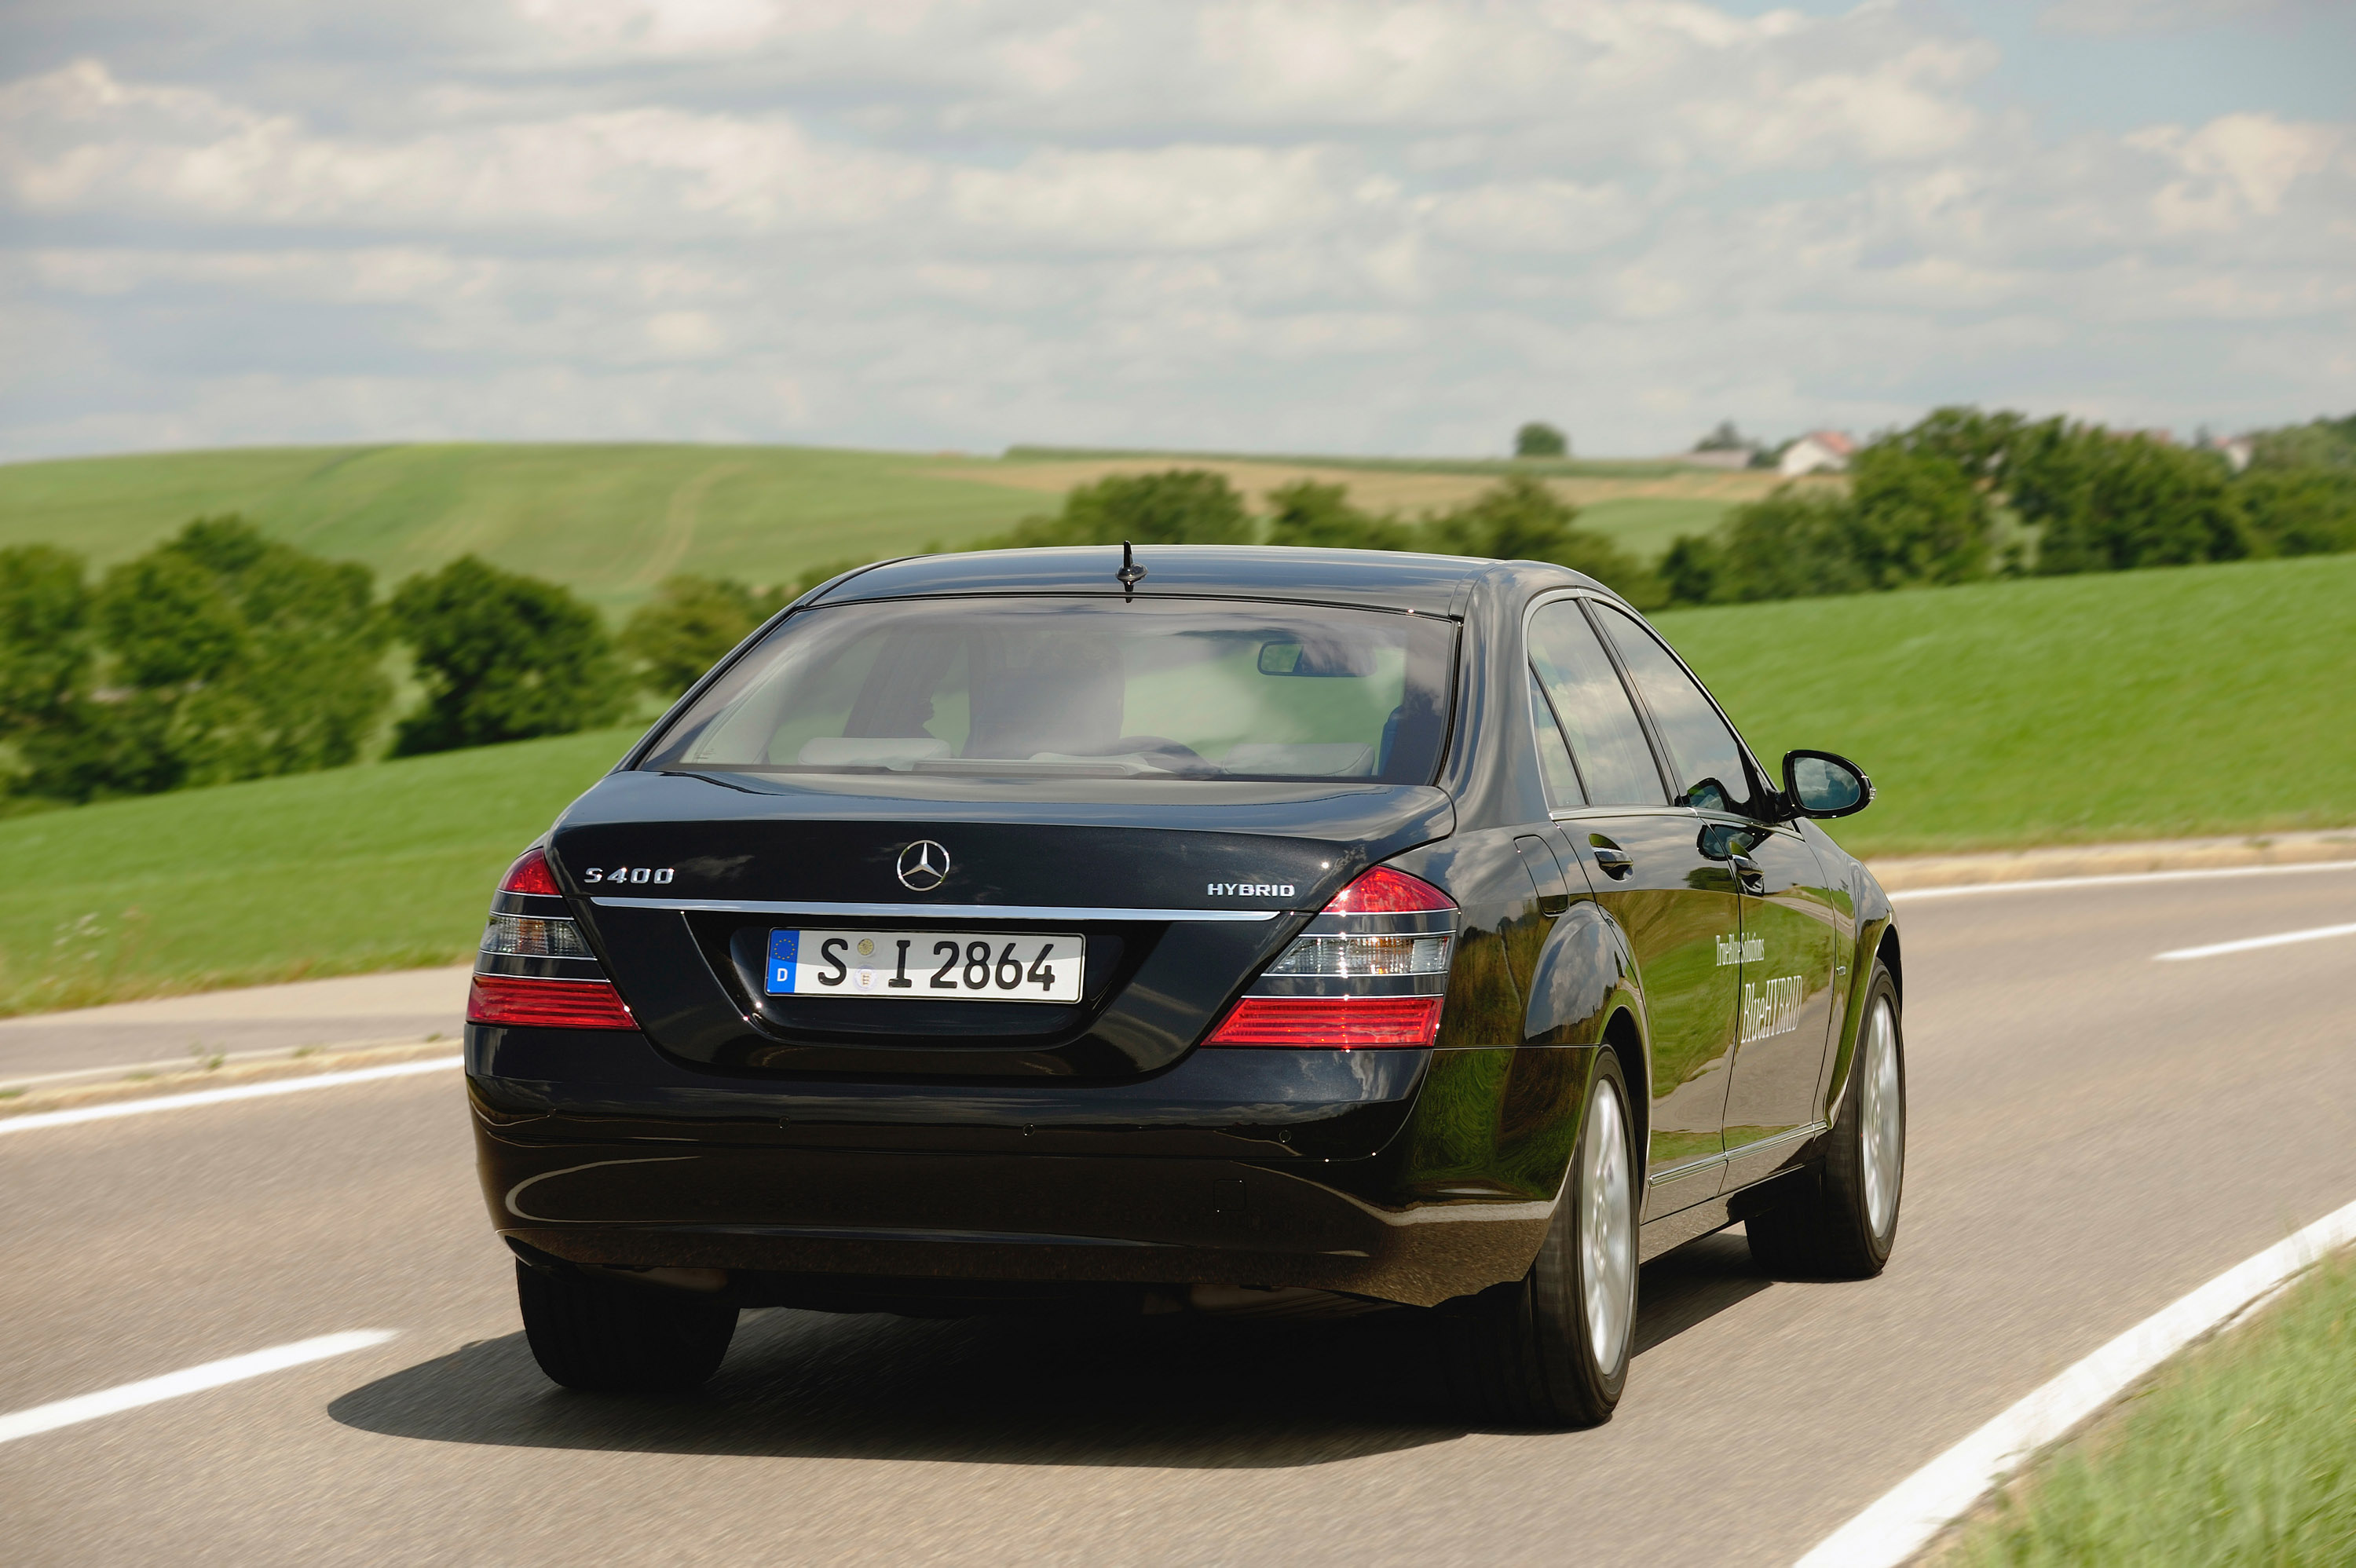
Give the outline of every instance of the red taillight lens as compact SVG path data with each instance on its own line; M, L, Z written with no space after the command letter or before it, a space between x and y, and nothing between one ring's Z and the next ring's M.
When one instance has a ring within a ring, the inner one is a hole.
M479 975L473 977L466 1013L468 1023L565 1028L637 1029L635 1019L611 984L604 981L547 980Z
M542 848L535 848L527 851L509 866L499 885L499 891L522 894L560 895L560 891Z
M1442 997L1436 996L1412 997L1248 997L1240 1000L1206 1042L1207 1046L1290 1047L1327 1049L1419 1048L1432 1045L1440 1023Z
M1451 912L1457 907L1446 894L1431 884L1387 866L1376 866L1357 878L1334 897L1323 912L1334 915L1355 914L1369 915Z

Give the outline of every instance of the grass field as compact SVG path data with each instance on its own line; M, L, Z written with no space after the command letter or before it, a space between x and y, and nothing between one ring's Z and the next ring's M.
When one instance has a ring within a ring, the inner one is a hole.
M1853 756L1874 778L1880 798L1866 814L1831 826L1844 844L1865 855L2339 827L2356 819L2356 557L2341 556L2102 574L1664 613L1655 620L1719 695L1771 766L1786 747L1818 747Z
M239 511L273 534L331 557L365 561L390 582L471 550L502 566L562 581L609 610L626 609L671 571L702 571L762 583L793 580L803 569L838 560L905 554L936 539L953 547L1056 505L1064 490L1108 474L1205 465L1225 473L1257 502L1271 486L1305 476L1348 485L1362 505L1415 514L1453 505L1495 481L1511 464L1205 458L1178 454L1035 453L1001 459L782 447L463 444L231 450L0 464L0 544L64 543L106 563L140 551L197 515ZM1707 528L1730 506L1765 493L1772 475L1688 470L1661 464L1546 464L1534 465L1598 528L1650 556L1681 530Z
M495 880L510 859L627 748L634 732L608 731L377 763L0 820L0 853L11 858L10 896L0 903L0 1012L37 1011L147 995L460 961L474 949Z
M2344 1257L2322 1266L2251 1323L2172 1363L2149 1387L2055 1454L1982 1514L1935 1560L1949 1568L2072 1568L2078 1564L2116 1563L2164 1568L2344 1564L2356 1561L2356 1447L2350 1412L2356 1394L2356 1266Z
M1849 753L1874 775L1880 797L1867 814L1834 826L1842 841L1865 855L2356 824L2356 556L1999 583L1914 592L1681 612L1658 618L1771 761L1793 745ZM609 731L0 819L0 863L11 867L10 897L0 903L0 1010L22 1011L126 996L463 958L472 946L496 871L626 748L627 733Z

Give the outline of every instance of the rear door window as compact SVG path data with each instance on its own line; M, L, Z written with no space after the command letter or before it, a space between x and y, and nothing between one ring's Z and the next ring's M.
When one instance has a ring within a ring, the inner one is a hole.
M1670 757L1679 792L1676 803L1711 811L1748 812L1753 793L1741 745L1704 690L1655 636L1631 616L1609 605L1597 604L1596 612L1644 699Z
M1562 600L1542 606L1530 619L1530 656L1580 768L1589 803L1599 805L1664 805L1667 797L1648 741L1620 677L1574 600Z
M1534 667L1529 678L1533 727L1546 793L1551 808L1573 808L1585 803L1585 796L1569 751Z

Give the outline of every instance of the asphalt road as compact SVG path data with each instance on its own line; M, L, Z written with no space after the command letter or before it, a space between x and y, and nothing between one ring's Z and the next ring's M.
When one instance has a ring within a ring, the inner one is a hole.
M1537 1435L1468 1429L1437 1402L1414 1326L1383 1317L1296 1328L1174 1322L1082 1329L768 1312L749 1316L719 1378L691 1399L614 1401L561 1392L539 1379L517 1330L507 1264L480 1211L457 1079L439 1074L0 1137L7 1266L0 1272L0 1413L314 1336L359 1328L401 1331L378 1348L0 1445L0 1553L15 1563L454 1563L846 1562L1786 1563L1921 1464L2108 1337L2356 1193L2356 1040L2348 997L2356 936L2161 964L2159 951L2356 921L2356 869L1902 901L1913 1118L1902 1235L1883 1279L1844 1285L1773 1283L1752 1270L1738 1233L1707 1239L1646 1269L1638 1356L1619 1419L1594 1432Z

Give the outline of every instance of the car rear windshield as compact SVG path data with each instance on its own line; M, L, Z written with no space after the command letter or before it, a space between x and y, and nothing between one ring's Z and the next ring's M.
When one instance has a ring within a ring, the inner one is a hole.
M803 611L779 625L666 729L640 765L644 769L1278 780L1325 779L1429 784L1440 763L1456 645L1455 624L1439 618L1343 608L1168 599L1103 602L980 597L856 603Z

